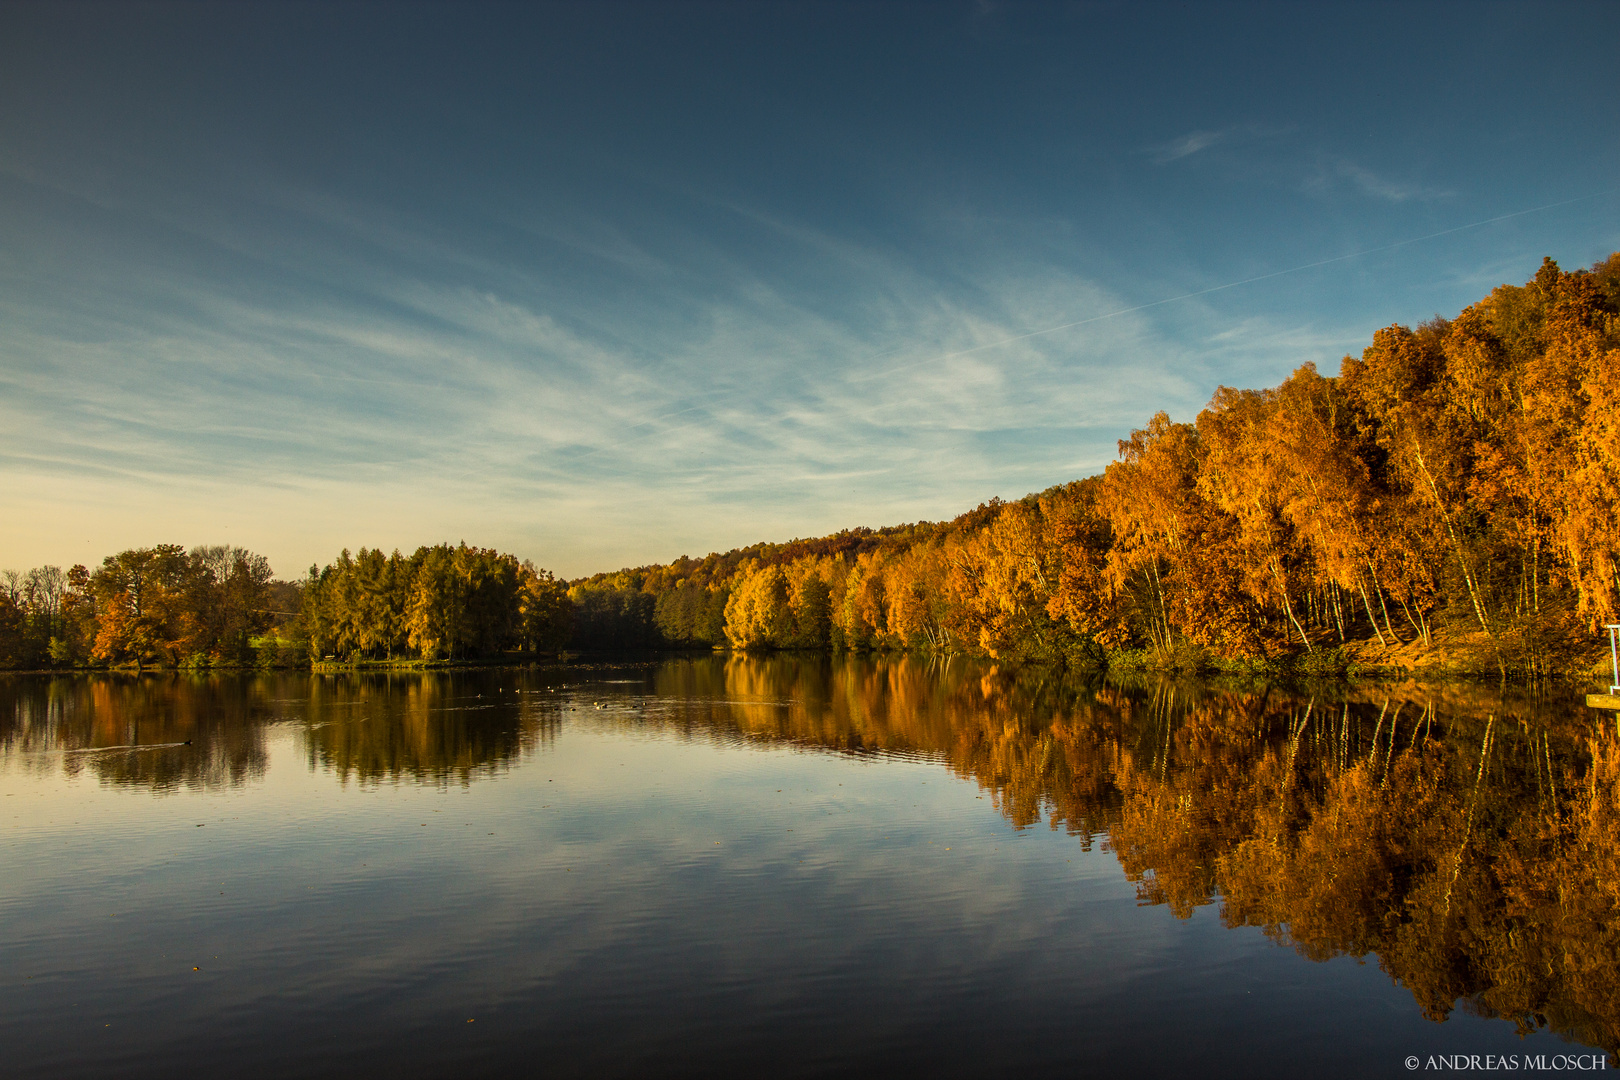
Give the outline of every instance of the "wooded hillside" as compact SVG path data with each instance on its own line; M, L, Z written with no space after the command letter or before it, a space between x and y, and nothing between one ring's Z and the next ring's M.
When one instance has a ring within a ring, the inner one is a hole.
M1620 619L1620 252L1590 269L1566 273L1549 259L1524 286L1503 285L1453 318L1383 329L1333 377L1307 363L1271 390L1221 389L1191 424L1160 413L1119 444L1119 458L1102 473L1011 502L992 500L948 522L865 529L595 575L564 587L543 570L496 551L444 544L405 556L364 549L311 572L289 597L258 556L236 549L149 548L111 555L98 570L45 568L8 576L0 596L0 662L10 666L230 659L276 628L275 645L320 658L466 658L562 646L591 650L726 646L742 649L931 650L1022 661L1186 668L1210 666L1329 673L1350 665L1455 668L1539 677L1589 665L1602 624Z
M1176 423L1162 412L1120 444L1120 458L1100 475L1006 503L993 500L951 522L857 531L601 575L575 584L570 596L605 610L602 593L637 594L642 640L758 648L925 648L976 652L999 658L1192 666L1211 663L1332 670L1351 662L1413 666L1438 663L1534 675L1569 669L1590 655L1597 630L1620 614L1620 254L1584 271L1564 273L1549 259L1524 287L1504 285L1454 318L1379 330L1360 357L1346 357L1336 378L1305 365L1272 390L1219 389L1193 423Z

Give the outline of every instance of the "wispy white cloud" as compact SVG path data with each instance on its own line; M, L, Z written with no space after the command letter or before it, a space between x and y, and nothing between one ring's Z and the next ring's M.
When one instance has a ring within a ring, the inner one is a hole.
M1188 133L1164 143L1149 148L1149 155L1157 164L1166 164L1198 153L1220 142L1229 134L1228 130L1212 131L1200 130Z
M1363 196L1394 204L1451 198L1455 193L1449 190L1431 187L1410 180L1398 179L1371 169L1349 159L1330 155L1320 158L1307 172L1303 181L1304 190L1322 195L1334 195L1348 190Z
M1220 156L1239 178L1270 184L1301 184L1306 191L1324 195L1347 189L1363 196L1395 204L1450 198L1455 192L1388 175L1339 154L1298 149L1286 150L1287 144L1277 144L1270 153L1236 153L1239 146L1256 144L1295 132L1292 126L1249 123L1208 130L1196 130L1147 148L1146 154L1155 164L1166 165L1218 147L1225 148Z
M1334 169L1339 177L1350 182L1356 189L1366 195L1394 203L1399 203L1411 200L1427 200L1450 197L1451 192L1427 187L1419 184L1391 179L1350 161L1341 159L1335 163Z
M1293 133L1296 129L1292 124L1251 122L1233 124L1219 128L1194 130L1164 142L1147 146L1146 151L1148 158L1157 164L1163 165L1198 154L1217 146L1236 147L1274 139Z
M1029 333L1131 308L1129 296L1073 272L994 248L948 267L750 210L738 219L770 234L773 257L840 290L796 289L777 265L756 265L738 251L683 246L686 269L643 237L629 243L624 272L656 277L651 310L627 319L620 301L558 301L540 268L414 236L405 222L315 200L311 235L239 228L220 238L200 230L225 274L169 276L98 304L93 334L67 309L1 297L0 467L25 514L0 527L0 547L45 559L86 531L105 549L185 534L187 540L229 539L265 550L284 573L360 543L389 546L458 539L501 545L570 574L782 536L953 514L990 495L1018 496L1106 463L1122 430L1163 406L1188 416L1214 385L1196 354L1138 311L1031 338ZM289 260L304 272L290 284L265 289L262 268ZM581 235L613 235L576 222Z

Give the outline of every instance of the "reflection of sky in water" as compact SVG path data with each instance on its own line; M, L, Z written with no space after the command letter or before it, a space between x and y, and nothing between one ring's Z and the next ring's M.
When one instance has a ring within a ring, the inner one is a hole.
M606 686L548 696L544 708L562 721L468 783L440 777L334 782L335 766L315 752L325 713L262 725L255 751L264 766L236 786L152 788L25 766L16 744L0 778L5 873L0 878L0 967L7 981L0 1040L21 1075L333 1072L439 1075L462 1069L637 1074L770 1068L775 1073L846 1071L858 1065L962 1073L1044 1067L1170 1075L1361 1075L1396 1070L1406 1053L1564 1051L1568 1046L1542 1034L1521 1043L1508 1025L1457 1014L1445 1026L1430 1024L1374 964L1309 964L1250 930L1224 930L1212 905L1178 921L1163 906L1143 908L1112 853L1053 829L1010 827L985 789L921 756L828 753L734 734L685 735L675 723L634 723L635 711L718 707L651 698L626 685L600 710Z

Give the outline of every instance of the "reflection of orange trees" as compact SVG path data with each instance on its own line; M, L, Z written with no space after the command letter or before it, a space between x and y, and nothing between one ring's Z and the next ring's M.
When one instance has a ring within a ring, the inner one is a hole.
M1432 712L1382 710L1368 738L1365 717L1289 704L1270 709L1269 738L1245 748L1223 737L1195 749L1196 708L1175 736L1177 768L1126 755L1120 779L1125 798L1112 838L1123 863L1149 900L1168 903L1180 915L1221 895L1228 925L1255 925L1314 959L1375 953L1384 969L1410 989L1429 1016L1442 1020L1461 998L1473 1011L1512 1019L1528 1029L1545 1023L1614 1050L1620 1029L1620 944L1615 815L1619 755L1613 734L1581 746L1491 715L1482 724L1453 717L1443 732Z
M84 677L8 681L0 685L0 748L41 771L61 769L69 776L91 775L108 784L170 791L182 788L213 790L236 786L263 775L268 762L262 726L266 680L199 675L170 674L153 677Z
M1132 706L1128 697L1120 701L1134 712L1130 745L1123 748L1113 780L1121 792L1121 809L1111 831L1111 845L1145 900L1169 904L1178 915L1186 916L1195 905L1207 902L1213 891L1216 857L1231 837L1251 830L1256 809L1244 795L1277 769L1276 754L1266 740L1291 703L1260 694L1208 694L1191 696L1187 689L1163 683ZM1186 762L1198 762L1197 769L1187 770Z
M1045 669L1006 670L971 662L877 661L774 657L672 666L660 673L659 693L685 697L676 723L702 730L846 751L880 750L933 756L983 787L1016 828L1044 822L1087 839L1103 833L1143 898L1183 917L1219 899L1228 925L1258 927L1311 959L1372 955L1437 1020L1458 1006L1530 1027L1545 1025L1614 1050L1620 1013L1620 734L1585 735L1582 713L1472 688L1360 690L1329 701L1279 692L1157 682L1130 687L1086 682Z
M1392 945L1391 934L1412 915L1421 882L1440 874L1455 891L1450 879L1459 828L1458 806L1443 796L1434 778L1444 767L1437 754L1401 753L1385 772L1380 763L1361 760L1323 782L1318 793L1296 784L1293 797L1279 792L1289 772L1274 752L1255 779L1253 828L1245 839L1223 847L1218 884L1226 899L1226 917L1234 924L1263 926L1273 935L1291 940L1303 954L1322 960L1344 951L1357 956Z
M1101 832L1111 798L1109 781L1118 752L1112 741L1120 711L1106 704L1072 705L1084 686L1074 675L1038 667L1011 672L963 659L834 660L820 656L780 655L761 658L730 657L705 663L669 665L657 672L657 691L669 709L667 721L690 732L737 732L747 737L831 749L919 754L942 759L959 775L980 782L1017 826L1046 821L1086 837Z
M822 747L913 752L937 751L949 737L951 725L941 700L942 688L949 684L939 676L942 665L910 657L887 663L859 660L837 663L822 655L779 655L762 658L729 657L706 663L671 665L658 671L656 689L675 711L675 722L684 727L738 731L744 735Z
M1589 712L1464 686L1333 689L1333 698L1165 681L1099 683L1044 666L1001 667L961 658L877 660L779 654L661 665L652 674L657 709L595 714L610 723L662 724L696 737L928 757L981 786L1016 829L1046 823L1089 841L1102 834L1144 899L1184 916L1219 899L1228 925L1256 927L1314 959L1372 955L1436 1019L1457 1007L1560 1031L1614 1050L1620 1017L1620 730L1590 727ZM490 692L487 678L415 675L236 680L185 676L0 681L0 750L30 766L163 789L240 783L264 768L263 725L290 699L311 763L366 784L404 778L461 784L502 768L558 730L555 697ZM49 752L191 740L193 747L135 753L54 754Z
M1501 849L1494 866L1518 933L1507 934L1473 931L1482 966L1491 971L1512 973L1482 997L1489 1006L1510 1017L1540 1010L1537 1002L1549 999L1572 1018L1596 1017L1606 1046L1613 1050L1620 1021L1620 842L1620 740L1608 732L1587 739L1591 762L1585 776L1549 768L1544 787L1537 790L1538 812L1520 817L1507 838L1492 845L1488 839L1477 841L1479 847ZM1550 986L1544 972L1557 972L1557 980Z

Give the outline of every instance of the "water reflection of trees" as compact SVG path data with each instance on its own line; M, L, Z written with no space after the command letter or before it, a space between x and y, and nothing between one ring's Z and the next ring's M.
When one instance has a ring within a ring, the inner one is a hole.
M505 767L528 750L555 738L558 710L552 698L486 686L487 676L431 675L322 676L276 673L255 677L162 673L141 676L21 677L0 680L0 751L10 768L41 775L92 776L107 784L167 791L185 788L214 791L262 778L268 766L267 732L273 722L294 725L311 769L329 769L345 782L463 782Z
M981 785L1016 829L1045 824L1112 850L1144 900L1183 916L1215 903L1229 926L1254 926L1309 958L1372 957L1437 1020L1456 1008L1558 1031L1616 1052L1620 1020L1620 730L1582 708L1465 687L1326 687L1313 692L1152 681L1102 682L1031 667L1012 672L977 663L778 656L676 662L651 668L636 687L590 687L590 696L639 706L578 713L590 723L671 729L695 738L926 757ZM291 723L310 766L356 782L472 782L555 740L568 694L556 693L560 673L488 673L358 676L155 676L0 680L0 751L10 766L164 790L234 786L264 774L268 724Z
M1018 678L1003 677L995 667L918 658L837 660L821 656L733 657L708 663L668 665L656 672L654 690L668 722L687 730L735 731L746 737L855 752L887 752L938 758L959 774L980 780L1003 813L1019 827L1046 820L1088 840L1106 829L1105 812L1118 801L1107 784L1108 756L1099 743L1061 741L1065 729L1053 719L1085 684L1050 669L1028 669Z
M304 737L309 766L329 768L346 782L376 783L402 780L463 784L506 768L526 753L555 740L560 721L555 699L545 695L545 685L533 677L507 676L508 686L491 685L490 675L379 675L311 679Z
M262 731L262 679L170 673L165 675L29 678L0 679L0 750L12 767L42 775L59 771L70 777L92 776L107 784L144 787L161 792L181 789L214 790L233 787L264 775L268 758Z
M1014 673L969 665L780 658L670 667L660 673L657 690L681 703L669 722L685 727L730 727L745 736L848 751L878 750L937 755L956 773L981 784L1016 828L1044 822L1090 840L1102 834L1145 900L1184 916L1217 901L1229 926L1254 926L1312 959L1374 956L1434 1020L1460 1008L1617 1050L1620 1015L1620 738L1613 721L1572 705L1469 687L1323 688L1317 693L1162 682L1110 683L1027 669Z

